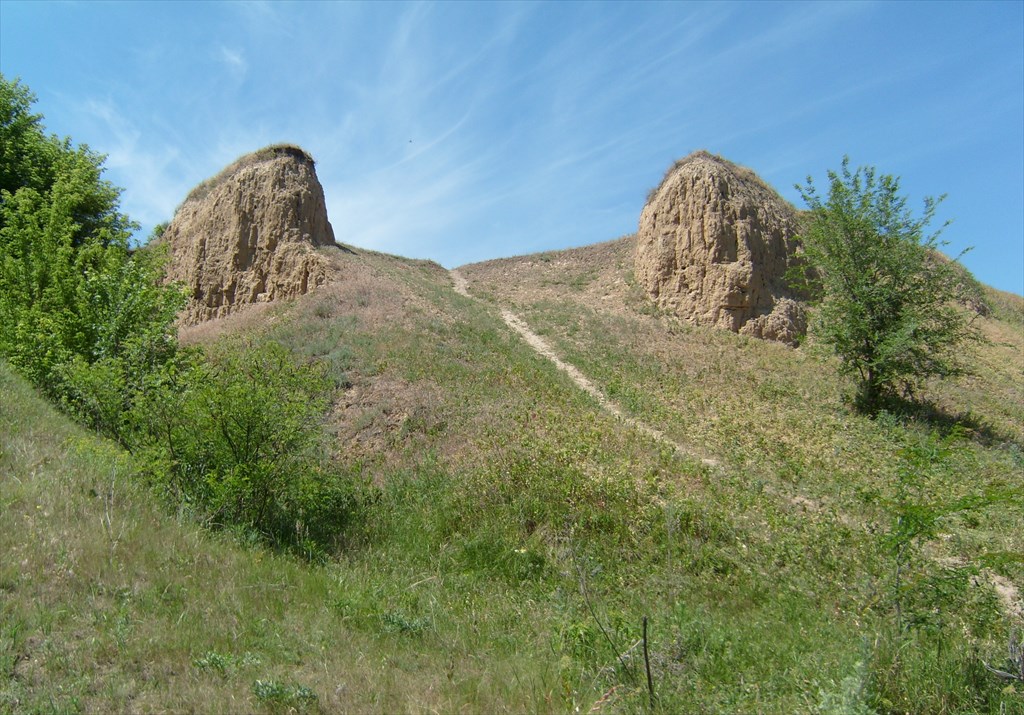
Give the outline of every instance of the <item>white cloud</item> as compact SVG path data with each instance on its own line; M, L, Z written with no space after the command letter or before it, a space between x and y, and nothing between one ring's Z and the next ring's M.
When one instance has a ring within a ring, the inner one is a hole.
M96 124L91 133L100 139L96 143L108 155L105 164L109 180L125 189L122 198L122 210L142 225L144 237L154 225L171 218L176 207L184 197L189 187L183 182L181 170L182 156L177 148L170 144L160 143L150 145L146 143L144 133L112 102L89 99L80 108L82 115L92 119Z
M218 50L218 58L228 69L231 74L237 78L241 78L245 76L248 68L248 64L242 52L237 50L232 50L225 46L221 45Z
M298 143L313 153L339 241L451 262L608 239L633 229L644 195L674 158L703 147L750 166L783 191L841 150L866 161L883 156L886 169L908 174L935 154L961 156L966 148L1007 145L1010 158L1020 157L1020 131L1000 140L1021 107L1020 90L978 43L962 43L956 53L892 49L890 63L852 37L885 43L900 30L868 32L884 18L916 23L913 11L874 4L627 6L375 4L236 3L204 6L204 24L183 12L175 32L136 51L140 60L82 85L82 92L103 92L75 117L74 136L109 154L109 179L126 188L124 210L147 226L169 218L190 187L243 153L280 140ZM954 70L987 57L972 77ZM951 111L959 107L988 107L982 115ZM935 179L943 190L957 191L954 179ZM180 52L187 45L207 48L197 56ZM1003 235L1009 230L973 229L974 234ZM1006 181L1019 193L1019 168ZM1019 221L1008 232L1019 237ZM957 81L932 80L948 74Z

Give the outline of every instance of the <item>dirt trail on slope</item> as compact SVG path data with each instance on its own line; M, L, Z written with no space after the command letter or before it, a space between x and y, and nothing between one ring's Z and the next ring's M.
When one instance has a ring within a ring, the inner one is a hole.
M604 410L626 424L649 437L670 447L682 456L698 459L705 465L713 467L719 464L716 460L704 457L676 442L659 430L626 414L617 404L612 401L577 368L561 359L544 339L532 331L520 317L504 308L500 313L504 322L541 356L549 360L560 370L566 373L578 387L592 396ZM468 281L456 270L450 270L454 290L461 295L472 299L468 289Z
M454 269L449 271L451 277L453 281L455 291L461 295L468 298L473 297L469 294L468 287L468 282L464 276L456 270Z
M1024 601L1015 585L1008 579L990 570L986 570L985 573L997 594L1004 613L1020 622L1024 623Z
M671 439L661 431L627 414L611 400L575 366L562 360L542 337L533 332L520 317L504 308L501 313L503 321L540 355L550 361L560 370L566 373L578 387L592 396L604 410L631 427L651 438L670 447L682 456L698 459L706 466L717 467L720 462L703 456ZM1009 580L989 571L986 574L1000 601L1001 610L1009 617L1024 621L1024 604L1018 591ZM450 270L454 290L462 296L473 298L469 291L467 279L456 270ZM795 497L794 503L812 504L816 510L820 507L804 497ZM849 525L857 523L853 518L840 516L841 520Z

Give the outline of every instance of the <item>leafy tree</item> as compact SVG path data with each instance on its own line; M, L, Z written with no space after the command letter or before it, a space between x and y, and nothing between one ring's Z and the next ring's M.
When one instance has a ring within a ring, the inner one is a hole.
M185 298L181 291L162 285L162 249L132 250L129 239L136 225L117 208L121 191L102 178L103 157L44 132L40 115L30 112L36 98L25 86L0 76L0 359L5 359L87 424L118 440L135 454L138 465L174 500L217 525L242 528L268 542L318 559L325 555L357 511L357 482L333 464L320 423L332 395L321 365L296 362L287 350L274 344L217 350L179 349L173 321ZM167 227L165 223L154 230L154 239Z
M16 81L8 82L0 74L0 191L16 192L18 188L26 187L43 190L52 184L52 168L60 149L52 139L46 137L41 130L41 116L29 112L36 98L28 89Z
M39 115L30 113L36 97L16 80L11 83L0 74L0 354L52 397L76 402L75 378L85 378L84 371L72 367L112 360L140 361L120 366L121 372L134 372L173 347L173 318L182 301L179 292L160 286L160 262L153 253L131 251L130 236L136 225L117 209L121 191L102 178L103 157L83 146L73 147L70 140L46 135Z
M927 378L959 375L965 371L964 346L980 336L956 301L961 281L957 264L938 254L940 230L926 236L925 231L942 199L925 198L922 217L915 217L899 192L899 179L890 175L878 175L872 166L850 171L849 159L844 157L841 173L829 172L829 196L823 201L809 176L806 186L796 186L810 210L809 224L800 241L808 263L800 279L819 300L811 330L840 357L843 370L856 376L859 381L857 403L864 411L876 412L887 400L901 393L908 395Z

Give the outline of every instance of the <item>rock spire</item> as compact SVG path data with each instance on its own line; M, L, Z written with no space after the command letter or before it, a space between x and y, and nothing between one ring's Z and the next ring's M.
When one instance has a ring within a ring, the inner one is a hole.
M166 279L185 283L192 296L180 319L187 325L222 317L247 305L297 297L326 282L330 274L328 260L317 248L335 245L334 233L327 216L323 190L315 172L313 159L299 147L277 144L243 156L214 177L200 184L190 193L159 240L171 250Z
M697 325L717 326L751 336L793 344L806 326L804 308L786 288L784 276L792 260L795 247L792 237L798 232L798 212L752 172L701 150L677 162L650 196L640 216L634 264L635 278L654 302Z

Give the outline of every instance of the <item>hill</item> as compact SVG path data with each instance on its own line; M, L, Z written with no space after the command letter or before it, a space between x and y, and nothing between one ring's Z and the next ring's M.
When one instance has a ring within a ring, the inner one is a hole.
M652 304L633 276L635 238L600 244L461 267L468 297L442 267L346 246L313 248L331 280L293 300L269 301L182 330L186 342L282 343L301 359L324 361L337 390L326 427L336 436L336 461L366 488L359 516L334 555L312 564L248 543L243 533L201 529L187 511L155 503L131 457L69 424L4 367L0 367L0 550L9 557L0 560L0 708L11 711L524 712L1024 712L1020 691L984 667L1008 670L1007 645L1022 625L1024 530L1019 499L1024 457L1024 340L1013 297L979 321L990 340L977 357L975 378L930 387L920 407L870 420L849 410L835 365L812 351L695 324ZM588 393L508 323L525 327L594 386Z
M3 548L18 558L5 560L5 705L21 712L53 702L62 710L242 710L300 705L332 711L563 709L563 678L581 678L578 664L549 658L552 640L585 618L572 594L554 594L571 547L586 559L597 549L634 551L649 538L633 522L652 505L653 485L633 482L637 470L652 475L672 458L647 450L647 443L605 416L502 327L496 315L452 292L447 272L434 265L354 250L335 254L339 269L359 269L358 277L314 292L293 303L271 304L188 329L189 340L245 338L283 341L301 354L329 361L340 388L332 424L339 434L339 458L380 485L364 523L334 564L310 567L203 532L154 506L116 450L73 429L5 370L3 414ZM261 692L256 681L308 688L318 696L316 703ZM580 681L578 698L596 688Z

